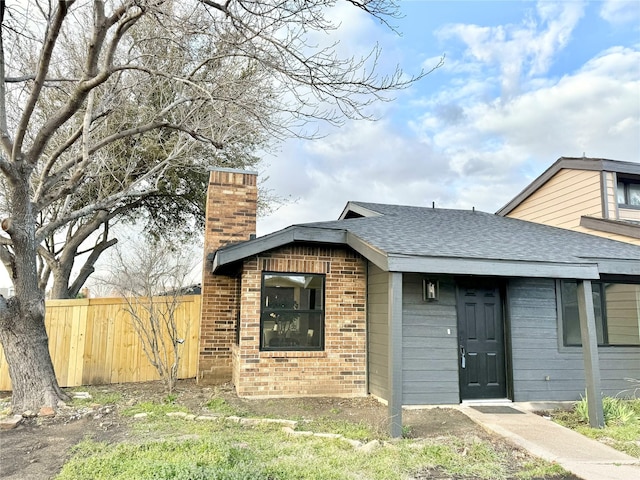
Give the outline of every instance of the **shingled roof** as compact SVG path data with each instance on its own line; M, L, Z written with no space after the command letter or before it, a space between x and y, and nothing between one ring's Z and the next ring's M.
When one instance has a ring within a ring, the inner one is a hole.
M306 242L348 245L384 270L392 271L486 275L597 279L602 274L640 275L640 247L595 236L473 210L456 210L357 202L349 202L339 220L295 225L263 237L219 250L214 257L214 270L271 249L294 242Z

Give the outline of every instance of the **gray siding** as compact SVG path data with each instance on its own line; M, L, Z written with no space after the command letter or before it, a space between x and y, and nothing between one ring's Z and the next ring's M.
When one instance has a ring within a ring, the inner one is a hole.
M582 352L580 347L563 347L559 335L555 280L549 279L513 279L509 281L507 297L511 336L512 362L514 401L577 400L585 391L585 385ZM601 347L598 349L601 371L601 383L603 394L614 395L631 386L624 378L640 378L640 349L625 347Z
M383 271L370 262L368 266L367 287L368 337L368 374L369 392L374 395L385 400L389 400L388 383L388 277L389 273Z
M439 280L440 288L440 297L438 301L426 302L422 300L422 280L425 275L411 274L404 274L403 282L403 405L445 404L459 403L457 321L455 291L455 285L452 277L443 277L429 276L433 280Z

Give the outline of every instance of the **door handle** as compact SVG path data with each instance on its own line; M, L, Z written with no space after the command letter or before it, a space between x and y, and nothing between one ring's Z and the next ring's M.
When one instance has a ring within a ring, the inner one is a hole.
M466 359L465 350L464 346L460 345L461 366L462 370L466 368Z

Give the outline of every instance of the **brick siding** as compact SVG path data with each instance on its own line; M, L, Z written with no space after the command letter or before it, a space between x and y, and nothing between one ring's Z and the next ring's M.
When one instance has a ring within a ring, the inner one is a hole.
M233 379L238 395L258 397L278 396L283 397L306 396L338 396L349 397L366 395L366 265L364 260L356 253L347 248L291 245L245 260L240 288L241 295L240 334L239 345L233 345ZM260 311L262 271L292 273L314 273L325 274L325 328L324 351L260 351Z
M212 262L206 258L220 247L228 244L247 240L256 232L257 174L238 170L220 169L211 172L207 197L204 249L204 263L202 283L202 308L200 326L200 342L198 362L198 381L202 383L223 383L231 380L232 368L231 348L235 341L235 326L239 308L238 295L239 279L225 276L211 274Z

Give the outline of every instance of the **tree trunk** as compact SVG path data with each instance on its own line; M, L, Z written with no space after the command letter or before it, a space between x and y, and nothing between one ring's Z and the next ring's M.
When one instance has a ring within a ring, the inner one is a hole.
M49 298L54 299L68 299L73 298L69 288L71 273L70 268L60 268L52 269L52 277L53 281Z
M0 330L0 339L8 365L13 390L12 399L12 406L13 412L19 414L29 410L36 413L44 406L56 408L59 400L68 398L58 385L48 347L48 339L44 324L44 307L35 306L28 312L23 311L18 305L15 297L9 304L9 308L15 312L3 321Z
M47 406L55 409L59 399L69 399L58 385L48 347L48 339L44 323L45 313L44 292L39 287L37 268L37 243L35 231L36 222L29 194L29 178L30 172L23 164L23 169L10 185L10 193L12 218L3 220L2 226L13 240L14 258L12 277L15 289L15 296L8 300L0 299L0 339L9 368L13 391L12 398L12 407L14 412L21 413L27 410L38 412L41 407Z
M118 240L114 238L109 239L109 214L105 212L98 212L93 218L73 233L71 227L67 235L67 241L57 261L49 263L53 281L50 293L50 299L67 299L76 298L89 277L95 270L95 265L102 253L116 244ZM78 248L102 225L104 229L99 240L91 249L89 254L85 259L75 278L72 283L71 277L78 258Z

